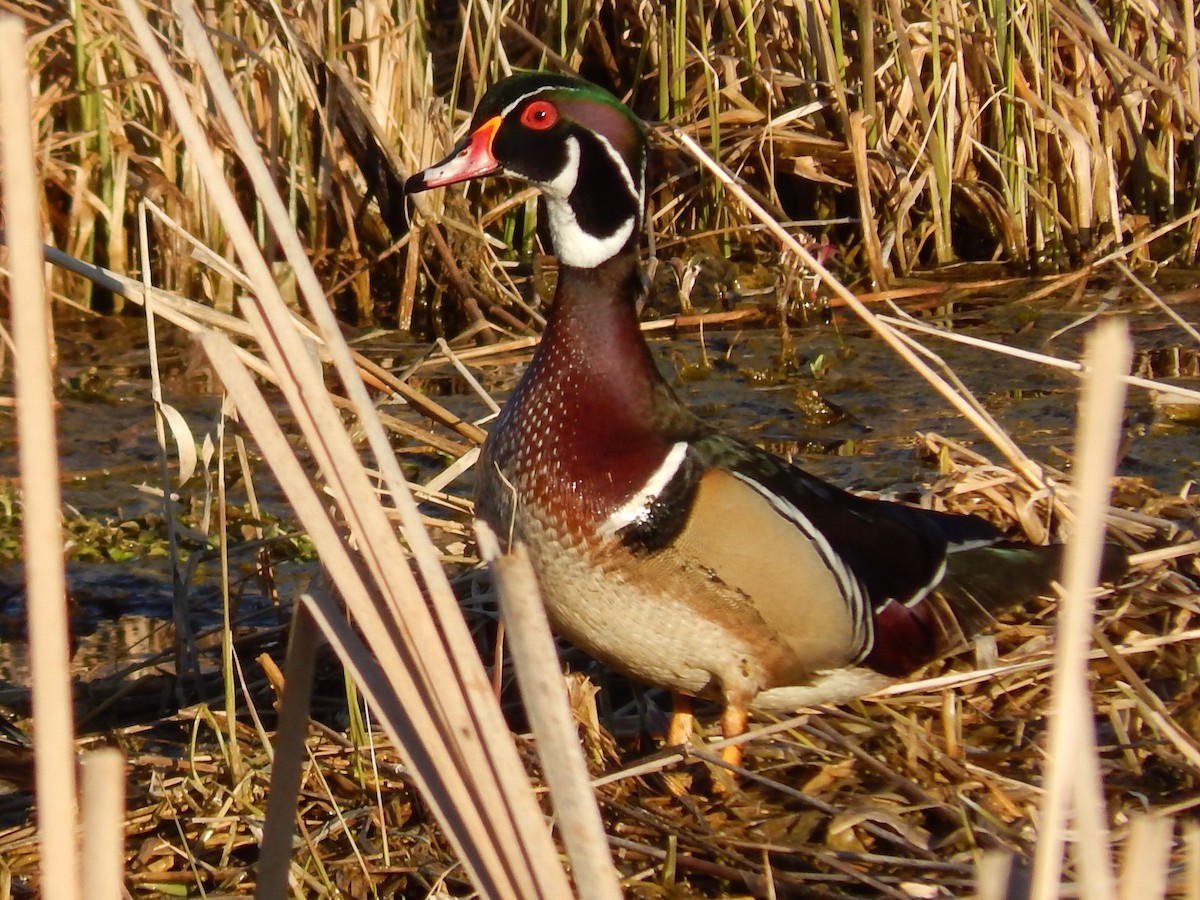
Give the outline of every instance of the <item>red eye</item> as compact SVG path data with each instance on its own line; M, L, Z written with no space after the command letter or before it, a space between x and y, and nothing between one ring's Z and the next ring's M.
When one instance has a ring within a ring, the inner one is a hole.
M534 100L523 110L520 116L521 124L533 130L546 130L554 126L558 119L558 112L556 108L549 100Z

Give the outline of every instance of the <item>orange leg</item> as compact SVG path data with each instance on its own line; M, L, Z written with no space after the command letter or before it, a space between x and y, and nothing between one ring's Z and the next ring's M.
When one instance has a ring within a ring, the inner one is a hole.
M748 710L744 704L736 702L728 702L722 713L721 721L723 736L728 739L743 734L746 729L748 718ZM742 744L723 747L721 752L722 760L732 765L740 766L743 758Z
M667 746L675 746L684 744L690 741L694 731L694 697L678 694L672 694L673 709L666 740Z

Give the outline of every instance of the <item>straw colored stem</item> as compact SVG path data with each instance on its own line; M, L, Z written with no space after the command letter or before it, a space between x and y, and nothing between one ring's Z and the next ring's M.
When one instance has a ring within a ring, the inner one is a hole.
M1087 662L1094 615L1094 593L1098 577L1112 474L1115 466L1125 390L1119 375L1129 370L1132 351L1126 327L1120 320L1107 320L1089 337L1087 347L1088 373L1081 398L1076 443L1076 525L1064 559L1064 593L1058 619L1046 783L1035 863L1032 896L1037 900L1050 900L1058 894L1067 819L1073 805L1082 856L1080 868L1086 896L1100 900L1116 896L1107 843L1107 830L1087 678Z
M1183 830L1184 862L1185 900L1200 900L1200 824L1195 821L1186 822Z
M270 750L272 762L268 807L264 824L257 874L256 897L266 900L286 895L292 852L293 821L297 809L306 752L305 747L319 634L312 617L305 606L297 605L294 613L285 664L284 689L279 700L279 716L274 745Z
M953 342L1079 374L1084 373L1084 367L1081 363L1006 345L996 342L931 326L906 317L879 316L880 320L888 324L907 330L938 337ZM1120 378L1127 385L1155 391L1168 391L1200 402L1200 391L1159 381L1121 373Z
M7 233L14 343L18 349L15 360L18 452L24 514L22 523L32 678L39 841L42 864L41 895L56 900L77 900L80 896L74 738L57 445L55 423L49 310L43 284L37 190L28 90L31 82L24 66L26 55L23 27L17 19L0 20L0 160L3 164L3 200Z
M180 569L184 564L179 550L178 525L172 509L170 468L168 456L167 418L171 410L164 404L154 304L149 291L152 266L144 207L140 212L138 233L145 301L143 311L145 316L151 387L158 455L159 480L163 491L163 518L166 525L169 553L173 565ZM175 631L177 671L181 674L187 670L194 684L200 682L200 674L197 650L192 630L186 585L188 579L176 576L173 580L172 614ZM189 441L187 446L190 451L194 445ZM180 470L185 469L181 461Z
M123 753L118 748L103 748L86 754L82 763L82 814L83 820L82 861L87 880L86 893L88 900L119 900L123 897L124 873L125 762Z
M1119 886L1119 900L1159 900L1167 895L1168 880L1174 823L1169 817L1151 814L1139 816L1132 821L1125 849Z
M525 708L537 739L539 755L552 793L559 830L571 860L576 889L582 900L614 900L622 894L608 849L606 835L593 794L577 731L567 700L564 681L534 572L524 547L519 546L507 555L500 554L497 538L482 521L476 521L480 550L494 571L507 638Z

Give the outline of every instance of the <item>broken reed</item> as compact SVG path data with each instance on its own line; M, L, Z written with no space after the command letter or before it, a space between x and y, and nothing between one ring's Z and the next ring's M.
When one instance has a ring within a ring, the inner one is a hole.
M642 115L683 127L756 190L782 221L855 217L856 224L821 226L853 272L879 280L957 259L997 259L1051 269L1075 265L1197 208L1200 71L1192 0L1164 7L1143 0L1114 4L870 0L759 4L731 0L642 4L620 1L589 6L586 19L570 4L480 2L429 7L415 0L348 7L318 4L280 22L252 0L208 4L208 28L228 62L235 91L342 317L365 322L398 315L407 327L416 298L433 290L414 276L426 242L385 228L336 136L330 141L323 64L345 64L385 137L411 171L442 153L481 88L516 67L573 68L625 95ZM29 23L41 91L35 118L43 146L44 212L57 247L125 273L133 271L135 199L147 196L206 247L227 248L225 235L188 150L180 143L126 24L112 4L88 0L70 7L18 11ZM718 183L681 161L667 160L653 225L659 243L746 223ZM233 289L229 281L209 278L171 228L155 226L156 284L231 309ZM1200 254L1200 224L1194 219L1148 248L1154 261L1194 264ZM56 273L56 294L102 307L115 301L75 276ZM230 153L222 162L264 240L265 220ZM175 25L166 16L158 23L177 71L193 70ZM746 232L723 235L719 251L773 244ZM492 268L492 252L481 245L461 254L469 267ZM498 226L506 238L533 233L527 218ZM434 325L417 303L417 330Z

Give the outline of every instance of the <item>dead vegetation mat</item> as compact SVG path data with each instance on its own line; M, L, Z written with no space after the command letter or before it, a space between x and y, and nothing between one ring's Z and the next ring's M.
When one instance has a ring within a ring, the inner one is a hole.
M1018 878L1035 840L1050 697L1055 604L1046 600L1017 612L971 652L937 664L876 697L775 722L760 720L746 749L745 773L732 784L702 747L684 753L659 750L667 696L630 685L567 650L571 694L616 861L629 896L945 897L970 895L980 854L999 849L1013 853ZM1134 569L1118 588L1100 596L1090 675L1110 826L1119 845L1131 820L1150 812L1188 818L1200 803L1200 686L1194 642L1200 635L1199 559L1175 554L1197 538L1198 504L1193 497L1164 495L1134 478L1117 483L1117 533L1134 555ZM249 896L271 767L267 736L272 718L268 656L245 677L257 708L239 718L234 747L222 713L202 704L156 721L95 734L91 743L116 743L128 752L130 793L126 823L127 887L140 896ZM314 704L295 858L303 896L396 897L471 895L470 885L382 732L347 726L346 688L331 657ZM1045 516L1046 498L1030 494L1014 474L937 435L925 435L918 450L939 460L945 475L921 499L927 506L986 514L1014 529ZM0 871L7 896L36 894L37 847L31 823L0 830ZM496 609L486 571L466 567L456 580L486 659L494 652ZM3 758L9 817L32 801L22 789L17 749ZM523 726L511 674L505 666L497 676L515 730ZM534 747L521 740L528 769L538 778ZM1182 889L1182 860L1172 868L1176 888Z

